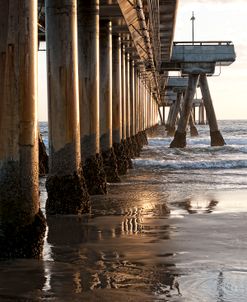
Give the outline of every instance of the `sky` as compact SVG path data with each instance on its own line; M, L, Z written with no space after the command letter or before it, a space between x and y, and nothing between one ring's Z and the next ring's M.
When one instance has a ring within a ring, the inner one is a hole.
M218 119L247 119L247 99L245 90L247 85L247 0L179 0L174 41L187 41L191 40L192 34L192 24L190 20L193 10L195 17L195 41L232 41L235 47L237 57L235 62L231 66L222 67L221 72L216 67L216 74L221 74L218 76L209 77L209 86L215 109L216 115ZM38 92L38 116L40 121L47 121L47 93L45 52L39 52L39 60L38 69L39 73Z

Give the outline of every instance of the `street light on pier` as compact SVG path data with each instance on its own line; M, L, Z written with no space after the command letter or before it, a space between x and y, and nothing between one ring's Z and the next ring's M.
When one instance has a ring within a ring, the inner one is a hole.
M194 10L192 13L192 16L190 20L192 21L192 43L194 46L194 20L195 22Z

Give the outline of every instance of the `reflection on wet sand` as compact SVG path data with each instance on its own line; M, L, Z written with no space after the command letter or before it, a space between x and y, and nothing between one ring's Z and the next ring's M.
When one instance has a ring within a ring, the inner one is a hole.
M180 291L175 264L173 260L174 254L167 251L168 246L163 241L169 239L171 230L167 220L169 213L167 206L160 204L159 198L155 198L155 193L148 196L147 191L135 193L137 203L129 208L126 200L123 208L122 200L123 196L119 196L114 201L115 205L112 209L114 216L104 215L109 196L103 196L94 203L96 216L75 217L53 216L47 218L49 230L47 240L51 251L52 265L45 269L45 273L50 273L49 277L46 276L46 297L57 297L72 292L77 296L84 297L90 291L93 298L98 289L113 290L127 289L141 293L140 301L150 301L154 299L143 300L144 295L162 295L166 297L180 295ZM62 275L57 273L62 270ZM129 196L134 192L128 192ZM145 195L145 202L142 201Z
M42 291L47 292L49 292L51 289L51 282L50 284L51 278L51 272L49 263L44 262L44 274L45 280L44 284L42 288Z
M192 198L188 198L184 200L174 203L176 205L180 208L184 209L185 210L190 214L203 213L212 213L215 209L219 201L216 200L206 196L197 196L199 197Z
M225 302L227 297L232 295L233 301L241 289L241 298L245 295L245 282L247 278L242 269L238 271L227 271L224 267L225 259L229 259L230 250L239 251L231 265L235 268L240 258L245 266L244 248L240 250L236 249L238 244L242 246L246 243L245 237L240 241L234 240L231 236L233 228L237 230L241 228L241 220L237 226L235 215L227 216L228 225L225 225L225 215L216 214L208 215L215 210L225 201L210 196L186 198L177 202L166 202L168 195L154 190L149 194L142 189L137 192L130 190L123 194L115 194L116 187L112 187L112 194L95 199L94 206L91 216L47 216L48 225L47 238L45 245L44 261L33 261L33 266L29 260L1 263L0 277L1 281L0 301L18 301L17 299L53 301L126 301L126 296L132 301L199 301L202 296L207 296L206 301L214 301ZM173 211L184 210L184 220L174 216ZM225 254L221 255L218 251L222 251L221 246L227 242L227 249L223 250ZM200 270L204 263L207 269L203 276ZM113 215L106 213L110 202ZM170 216L167 204L172 208ZM219 266L223 268L219 271L214 268ZM12 289L13 283L17 285ZM131 202L135 198L135 203Z

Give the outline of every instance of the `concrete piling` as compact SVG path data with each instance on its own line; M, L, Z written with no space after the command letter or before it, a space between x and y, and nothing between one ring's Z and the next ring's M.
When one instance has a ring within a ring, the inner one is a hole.
M123 119L122 112L122 62L121 37L118 35L112 35L112 54L113 58L112 69L112 126L113 128L112 135L114 151L116 156L118 173L120 175L126 174L128 167L128 161L126 157L125 150L123 142L123 137L122 132L123 134L122 117Z
M181 103L182 97L182 93L180 92L177 93L177 98L174 104L172 112L171 111L170 123L167 128L167 136L174 136L175 132L175 128L178 117L178 114L180 110Z
M130 109L131 103L131 64L130 55L127 51L126 53L126 146L127 154L129 161L129 168L133 168L132 162L131 159L132 158L134 157L134 152L133 152L131 136L130 130L131 126L131 118L130 120L131 114L131 107ZM127 45L129 46L129 42Z
M144 131L147 127L147 123L146 125L147 119L147 104L148 94L146 86L145 88L146 84L144 87L144 91L143 106L143 129Z
M129 55L126 51L126 46L125 48L126 41L126 37L122 37L122 58L121 62L122 78L122 141L124 156L126 160L127 168L128 169L129 169L133 168L129 147L129 140L128 142L129 134L129 120L128 116L129 100Z
M165 106L163 106L163 112L162 110L163 114L163 125L167 124L166 123L165 116L165 111L166 113L165 108Z
M199 109L199 119L198 121L199 125L204 125L205 123L205 117L204 108L204 104L202 104L204 103L200 104Z
M126 66L126 138L128 139L130 136L130 96L131 98L130 93L130 55L127 51L126 54L125 60Z
M128 151L129 163L129 168L133 167L131 160L132 157L133 159L136 155L135 151L136 147L135 139L133 136L133 105L135 101L134 80L134 63L132 59L131 58L129 53L127 53L126 68L127 81L126 82L126 93L127 91L126 98L126 131Z
M178 125L178 127L173 140L170 145L171 148L182 148L186 146L186 129L189 119L191 112L193 99L195 94L196 89L199 78L199 74L189 74L188 85L185 95L181 114L180 119Z
M46 222L40 209L38 175L39 177L38 152L37 102L37 48L38 44L37 29L37 1L33 0L18 1L14 0L8 0L0 2L0 26L1 30L0 41L0 139L0 244L0 258L9 258L18 257L23 258L40 257L43 249L43 240L46 228Z
M174 102L170 105L169 110L169 111L166 124L166 128L169 132L169 129L171 126L170 127L172 119L175 108L175 102Z
M135 102L135 110L134 108L135 114L135 135L136 147L135 156L139 156L140 154L140 152L143 146L143 135L141 127L141 111L143 98L142 97L142 88L141 75L137 68L136 67L135 78L135 98L134 96Z
M81 168L80 143L79 101L78 94L77 25L77 9L76 0L46 0L47 51L48 87L48 97L49 137L49 176L46 183L48 198L46 205L46 210L48 214L76 214L89 211L89 198Z
M139 123L139 130L142 132L144 129L143 121L144 117L144 107L145 93L144 88L143 81L141 78L140 85L140 97L139 110L140 114Z
M130 78L131 86L130 91L131 89L131 101L130 99L131 105L131 125L130 132L132 144L132 148L133 154L134 157L138 157L140 155L140 151L141 149L138 142L139 122L139 73L136 65L135 64L134 60L132 58L131 71Z
M139 83L139 90L138 107L137 111L139 116L139 125L138 127L139 131L137 134L137 139L140 150L146 143L147 145L147 139L144 122L145 116L145 111L146 93L146 88L145 86L144 79L141 78L141 74L140 76Z
M112 28L111 21L101 20L100 23L100 145L103 162L104 169L106 176L107 182L119 182L120 180L117 169L117 162L115 153L113 148L112 141Z
M144 108L144 130L145 132L150 128L149 123L149 116L148 118L149 113L148 109L148 105L150 101L150 93L149 89L150 89L147 85L149 84L147 83L146 82L145 91L146 95L145 99Z
M138 69L136 72L136 82L135 80L136 90L135 88L136 93L135 100L136 98L135 105L135 118L136 122L135 123L135 128L136 134L137 136L140 130L140 117L139 113L140 107L140 75Z
M131 60L130 65L130 136L132 137L136 134L135 129L135 109L136 93L135 88L136 88L135 84L136 76L135 64L133 60Z
M194 108L193 108L190 114L189 119L190 134L192 138L193 137L198 136L198 132L195 124L195 117Z
M161 107L159 107L158 110L159 115L160 119L161 126L162 125L164 125L164 121L163 116L161 109ZM153 115L153 110L152 113ZM152 117L153 119L153 116Z
M122 109L121 105L122 101L121 80L121 39L119 35L113 35L112 38L112 57L113 55L112 64L112 135L113 143L115 143L120 144L122 137Z
M211 97L207 79L206 74L202 74L201 73L199 82L201 90L207 117L210 130L211 144L211 146L221 146L225 145L225 142L218 128L218 125Z
M122 43L121 54L122 54L121 59L121 75L122 83L121 87L122 95L122 139L125 140L126 140L126 58L125 45ZM123 39L122 37L122 41L123 42Z
M100 151L100 129L99 100L100 69L99 60L99 0L85 0L83 1L78 1L78 53L79 87L80 119L81 141L81 152L83 164L83 171L89 194L91 195L98 194L106 194L106 178L103 166L103 160Z
M136 78L137 74L136 72L135 63L133 59L131 59L130 64L130 138L131 150L133 158L139 156L140 152L136 138L136 90Z

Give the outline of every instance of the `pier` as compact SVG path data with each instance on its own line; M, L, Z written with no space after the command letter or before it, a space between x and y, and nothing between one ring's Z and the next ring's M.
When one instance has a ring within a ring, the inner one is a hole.
M190 126L191 135L198 135L195 125L194 107L198 105L194 98L197 87L201 88L202 98L200 104L199 123L204 124L206 120L204 112L204 107L209 126L212 146L223 146L225 142L219 129L208 84L207 77L214 74L216 65L229 66L235 59L234 45L229 41L173 42L178 4L177 0L144 1L54 0L39 1L35 0L8 0L0 5L1 36L0 41L0 142L0 235L0 258L37 258L41 255L46 226L46 220L40 209L38 180L39 174L39 136L37 114L37 66L38 44L45 41L47 58L49 145L49 171L46 182L48 197L46 204L46 215L79 215L90 212L91 202L90 195L107 195L107 183L121 183L121 177L133 168L132 159L139 156L142 148L147 142L147 131L151 131L157 127L159 120L167 125L168 134L175 137L169 146L173 148L184 148L186 144L186 127ZM169 78L169 71L179 71L182 77ZM170 105L169 119L165 122L165 108Z

